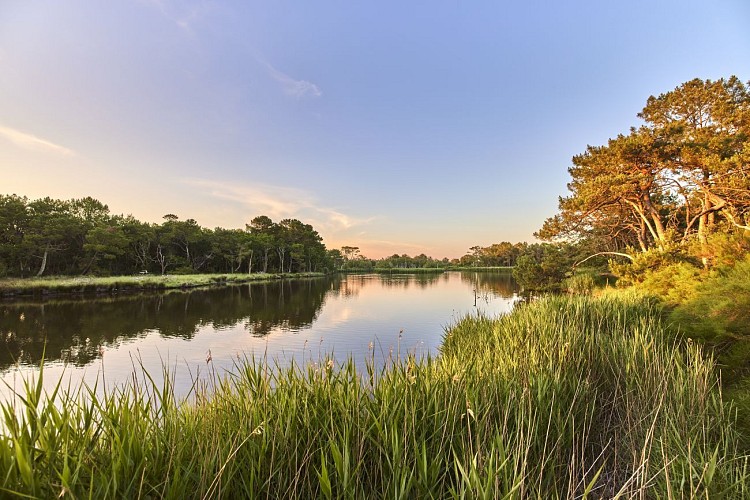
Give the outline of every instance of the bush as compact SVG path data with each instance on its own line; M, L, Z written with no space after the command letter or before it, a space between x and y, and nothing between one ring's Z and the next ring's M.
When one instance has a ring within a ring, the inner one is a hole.
M526 291L559 291L566 276L572 265L572 258L562 249L548 244L544 249L542 256L538 258L530 255L524 255L519 257L513 270L513 276L521 287Z
M720 268L731 267L742 260L746 255L750 254L750 236L747 232L727 233L721 232L710 235L707 239L707 244L702 246L696 241L693 242L689 251L700 258L705 258L711 267Z
M750 254L733 267L720 270L694 288L694 292L690 298L679 305L673 313L673 317L689 335L710 340L719 340L736 338L750 339Z
M695 294L695 288L700 282L702 274L701 269L688 262L681 262L672 264L644 273L642 281L636 284L635 288L648 295L653 295L658 297L669 305L675 305L691 299Z

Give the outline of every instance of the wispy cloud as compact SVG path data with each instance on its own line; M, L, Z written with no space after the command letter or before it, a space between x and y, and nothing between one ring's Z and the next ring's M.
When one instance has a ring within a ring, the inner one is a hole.
M0 125L0 136L2 136L19 146L26 149L52 152L70 157L76 153L72 150L62 146L38 137L32 134L24 132Z
M258 59L267 69L271 77L279 83L286 94L297 98L310 97L322 97L322 92L316 84L305 80L297 80L290 76L280 71L264 60Z
M172 6L173 2L166 0L140 0L143 2L155 8L167 19L172 22L185 31L192 34L192 29L195 22L199 20L205 12L209 10L208 5L203 1L187 5L179 2L178 7Z
M187 184L201 188L216 198L227 200L240 205L246 210L248 218L260 215L266 215L275 220L286 218L298 218L304 222L312 224L316 229L334 232L343 231L372 222L375 218L359 218L348 215L336 209L322 205L313 195L306 191L300 189L261 184L246 185L227 182L191 178L183 181Z

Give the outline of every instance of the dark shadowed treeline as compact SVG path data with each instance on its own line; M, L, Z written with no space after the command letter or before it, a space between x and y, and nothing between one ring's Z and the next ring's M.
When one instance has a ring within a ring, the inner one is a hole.
M123 275L146 272L159 274L176 273L227 273L324 271L332 265L321 237L311 226L296 219L284 219L277 223L266 216L255 217L244 229L203 228L193 219L181 220L174 214L165 215L161 224L144 223L131 216L112 215L107 205L90 197L68 200L46 198L33 200L15 195L0 195L0 276L82 275Z

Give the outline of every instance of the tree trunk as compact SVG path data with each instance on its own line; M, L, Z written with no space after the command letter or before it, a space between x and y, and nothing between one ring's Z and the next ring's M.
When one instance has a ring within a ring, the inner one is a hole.
M703 255L701 259L704 267L706 268L710 265L706 253L708 242L708 232L713 218L709 218L709 214L712 214L713 203L709 191L710 175L708 171L704 169L703 174L703 186L704 196L702 204L703 204L703 210L699 220L698 231L698 238L701 250Z
M163 253L161 245L157 245L156 254L156 262L160 265L161 273L162 277L165 273L167 265L166 261L166 257Z
M637 236L638 242L640 247L643 252L647 252L648 248L646 240L646 227L642 220L640 226Z
M665 244L667 243L667 238L665 229L658 210L654 207L648 194L645 194L642 201L644 206L650 215L651 221L655 230L659 247L663 249Z
M95 252L94 254L85 268L82 272L82 275L87 275L96 260L98 256L98 252Z
M39 270L36 276L38 277L43 275L44 271L45 271L47 262L50 245L48 243L45 249L42 259L41 265Z
M280 271L283 275L284 271L285 250L286 249L279 247L281 248L277 248L277 253L279 257L280 263Z
M698 238L702 255L701 260L704 268L709 268L709 261L706 254L708 243L708 235L707 235L710 224L709 214L712 207L712 202L709 196L708 192L704 193L703 206L703 212L699 218L698 231Z

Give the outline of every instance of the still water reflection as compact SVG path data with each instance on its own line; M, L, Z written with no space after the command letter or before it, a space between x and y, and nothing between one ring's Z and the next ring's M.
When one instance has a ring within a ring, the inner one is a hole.
M90 384L103 380L108 384L120 384L132 376L134 366L142 365L151 374L158 377L165 365L173 372L177 392L185 394L194 380L213 370L231 370L238 358L254 356L280 364L317 362L328 354L340 362L351 356L359 363L372 358L379 365L394 356L436 354L446 326L467 313L501 314L511 308L517 288L509 273L452 272L440 274L412 275L353 275L324 278L249 284L240 286L109 298L0 302L0 379L18 388L23 377L36 373L41 357L45 357L45 376L51 383L62 375L76 382L82 380ZM0 397L10 392L0 387Z

